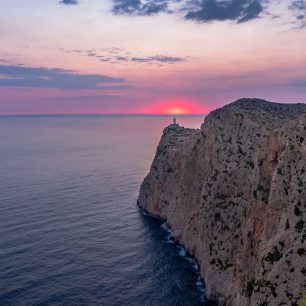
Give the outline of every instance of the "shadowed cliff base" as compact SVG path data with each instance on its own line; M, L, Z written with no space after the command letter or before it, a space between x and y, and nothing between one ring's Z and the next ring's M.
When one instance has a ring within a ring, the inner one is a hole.
M297 305L306 289L306 119L306 104L280 104L258 99L241 99L209 114L200 129L189 129L173 124L165 128L149 173L141 185L138 202L140 206L152 214L163 218L172 229L174 238L186 248L199 261L202 275L205 281L207 299L229 306L244 305Z

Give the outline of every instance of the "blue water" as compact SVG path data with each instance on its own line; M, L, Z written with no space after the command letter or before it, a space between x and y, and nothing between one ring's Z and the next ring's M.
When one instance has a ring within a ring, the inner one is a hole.
M185 253L183 249L176 245L169 239L170 235L161 221L143 214L135 204L141 182L148 171L163 128L170 122L171 118L155 116L18 116L0 118L0 305L162 305L203 305L203 291L195 263ZM180 117L178 121L189 127L199 127L204 118L199 117Z

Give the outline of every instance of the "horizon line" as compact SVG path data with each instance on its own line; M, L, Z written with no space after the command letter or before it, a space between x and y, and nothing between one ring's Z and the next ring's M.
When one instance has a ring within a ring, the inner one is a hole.
M170 114L160 113L149 114L147 113L101 113L97 114L91 113L90 114L84 113L77 114L69 113L64 113L66 114L61 113L47 114L49 113L34 114L36 113L32 114L28 114L0 114L0 117L19 116L171 116L175 117L184 116L206 116L207 114L190 113L182 114L174 114L168 113Z

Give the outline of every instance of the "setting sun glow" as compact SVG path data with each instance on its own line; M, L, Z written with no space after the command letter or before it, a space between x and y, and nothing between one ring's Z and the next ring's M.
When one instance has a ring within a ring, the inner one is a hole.
M188 110L185 109L180 107L173 107L169 109L167 113L177 115L181 114L185 114L188 113Z
M174 99L172 100L161 101L159 102L154 104L149 108L145 109L144 113L157 114L169 114L176 115L195 114L201 114L205 113L205 110L201 107L195 103L190 101L186 101L181 99Z

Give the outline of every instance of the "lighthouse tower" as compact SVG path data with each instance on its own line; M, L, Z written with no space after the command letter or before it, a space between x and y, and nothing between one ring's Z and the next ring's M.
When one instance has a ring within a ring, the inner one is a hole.
M173 125L178 125L176 119L176 117L174 117L173 120Z

